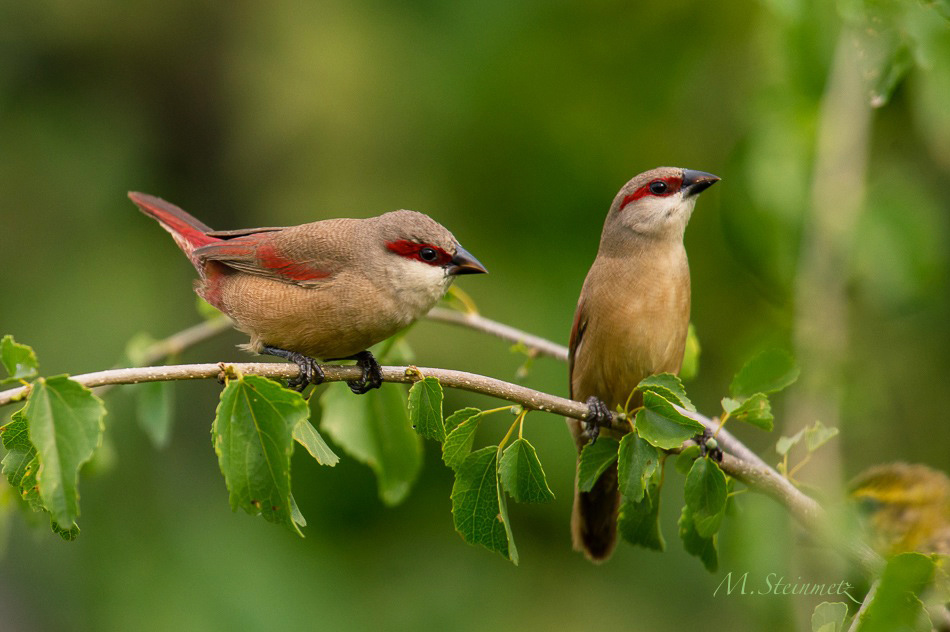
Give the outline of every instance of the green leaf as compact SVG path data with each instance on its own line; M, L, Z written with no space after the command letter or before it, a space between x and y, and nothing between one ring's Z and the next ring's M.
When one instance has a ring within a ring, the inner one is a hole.
M735 376L730 386L730 392L733 398L744 399L758 393L768 394L780 391L796 381L799 374L799 369L791 355L782 350L773 349L762 352L749 361Z
M174 402L174 383L169 381L158 381L138 384L133 386L136 397L136 417L139 425L156 447L163 448L169 443L173 418Z
M693 465L693 461L699 457L701 452L700 445L692 444L682 450L676 459L675 466L676 470L683 474L684 476L688 474Z
M514 542L508 511L506 498L499 483L497 489L497 493L499 508L497 519L501 521L504 526L506 536L508 544L508 552L507 557L513 564L517 566L519 562L519 557L517 549Z
M483 546L501 554L517 564L518 556L511 534L507 511L498 477L498 449L494 446L489 446L469 454L457 472L451 496L455 528L467 543Z
M640 500L636 501L624 496L619 510L618 529L621 536L624 540L631 544L658 551L665 551L665 541L660 530L659 521L660 487L652 484Z
M710 572L715 572L718 568L718 557L716 541L716 536L708 537L701 536L696 530L692 514L687 506L684 506L678 524L680 537L684 545L684 549L690 554L700 558L706 569Z
M828 441L839 434L837 427L826 427L820 421L816 421L813 425L805 430L805 435L806 445L808 452L812 452L822 446Z
M771 411L769 399L764 393L757 393L742 401L726 397L722 399L723 410L733 418L750 424L768 431L773 430L774 418Z
M932 627L920 598L923 591L932 581L935 571L935 561L930 557L917 553L904 553L891 558L888 562L881 576L879 585L857 627L858 632L888 632L893 630L922 631L930 631Z
M294 503L291 494L291 458L293 450L294 430L299 423L309 417L309 406L299 393L282 387L276 382L262 377L249 375L230 380L221 394L212 428L213 445L230 494L230 503L233 510L240 508L253 515L260 514L268 521L287 526L302 536L293 516Z
M701 353L701 347L694 325L690 323L688 328L683 360L679 373L679 377L685 381L689 381L695 378L699 370L699 361Z
M453 413L447 421L448 426L450 421L454 427L448 434L442 447L444 463L453 470L458 470L470 453L476 431L480 422L482 411L476 408L465 408Z
M3 473L12 487L18 490L21 497L33 511L47 511L40 496L36 478L39 464L35 448L30 440L27 420L21 409L13 414L9 423L0 428L4 448L8 451L3 459ZM51 516L50 521L51 530L68 542L75 540L79 534L79 527L74 524L68 529L60 526Z
M174 383L169 381L158 381L126 386L135 398L136 418L139 426L147 435L155 447L164 448L169 443L173 421L174 401ZM148 351L157 341L147 333L137 333L126 343L124 363L134 366L142 366L148 363Z
M431 377L426 377L412 385L409 391L408 404L409 417L412 427L423 437L441 442L445 441L446 432L442 412L443 390L437 378Z
M596 441L585 445L581 451L579 458L578 471L578 489L583 492L588 492L592 490L596 482L600 477L618 458L619 441L608 437L601 437Z
M307 451L319 464L332 467L336 465L339 461L339 457L334 453L308 419L301 419L293 429L293 438L307 450Z
M376 475L380 498L388 505L397 505L407 497L422 465L422 445L420 437L411 428L407 412L406 390L392 384L359 396L354 396L343 382L328 385L320 399L322 409L321 430L349 454L372 469Z
M844 623L848 613L848 607L846 603L842 602L821 602L814 610L811 618L812 632L842 632L844 628Z
M139 332L131 337L127 342L125 346L125 357L121 362L126 363L132 366L141 366L146 364L148 350L156 341L151 335L145 332Z
M37 375L38 363L35 353L31 347L27 345L16 343L12 335L5 335L0 341L0 361L9 377L0 379L0 384L22 380L31 379Z
M796 445L801 441L804 436L806 428L801 430L791 437L784 436L780 437L776 443L776 451L780 456L784 456Z
M4 475L12 487L18 490L21 496L34 511L46 510L40 497L36 479L36 475L39 465L36 451L29 437L28 423L22 409L12 414L10 422L0 428L3 446L7 452L2 461Z
M685 389L677 376L670 373L663 373L647 377L638 384L637 389L643 392L653 392L665 398L670 402L680 406L695 413L696 409L685 393Z
M291 509L291 518L295 524L301 527L306 527L307 522L296 503L292 493L290 497Z
M901 81L914 66L914 59L910 49L905 43L895 45L885 56L879 68L873 73L874 77L870 82L870 105L875 108L882 107L888 103L896 88Z
M725 475L716 463L709 458L700 458L695 461L686 479L684 490L684 498L686 505L690 512L695 530L701 537L709 538L719 531L725 510L727 495L727 487Z
M656 448L640 437L631 432L623 436L620 442L618 457L618 481L620 493L629 500L637 502L642 500L648 485L658 483L660 470L659 465L660 453Z
M445 428L447 436L462 423L475 415L481 415L482 411L480 409L472 407L467 407L454 411L449 417L445 419Z
M80 528L75 524L67 529L62 527L51 519L50 524L52 531L58 535L64 540L68 542L75 541L78 537L80 533Z
M36 476L40 497L55 522L67 530L73 527L79 515L79 498L78 487L80 467L89 460L100 443L104 428L103 419L106 411L102 401L88 389L64 376L36 379L22 413L28 424L29 438L36 450L39 465Z
M662 449L669 449L680 447L683 442L703 432L704 426L700 423L681 414L664 397L647 391L644 395L644 408L637 413L635 424L638 434L652 445Z
M816 421L813 425L802 429L794 435L790 437L780 437L776 444L776 450L779 455L784 456L796 445L805 439L808 452L812 452L820 447L839 434L838 428L824 426L820 421Z
M499 465L499 475L503 487L516 502L533 503L551 502L555 498L547 483L546 478L534 447L526 439L518 438L504 452Z

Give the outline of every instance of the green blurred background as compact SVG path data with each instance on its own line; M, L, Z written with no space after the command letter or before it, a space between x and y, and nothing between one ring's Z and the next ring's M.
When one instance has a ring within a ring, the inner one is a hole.
M216 228L290 224L412 207L447 225L492 272L460 283L488 316L566 344L579 288L596 251L604 214L619 186L636 173L662 164L718 173L723 182L703 195L686 235L693 277L693 317L703 349L699 376L687 386L700 409L713 415L733 373L759 348L779 345L799 352L805 378L775 402L779 428L774 435L744 428L733 429L771 462L775 438L811 421L795 403L815 399L824 421L843 430L816 468L845 478L872 464L900 459L947 468L950 353L950 38L947 1L824 2L801 0L627 2L511 1L460 2L356 0L250 2L61 0L30 3L0 2L0 332L36 348L44 375L111 367L137 332L163 337L196 322L191 268L166 234L124 198L129 189L154 193L180 205ZM722 531L720 572L710 575L682 551L676 533L681 476L669 467L662 519L669 550L661 555L622 545L611 562L597 568L570 550L569 523L574 463L572 443L560 418L530 414L525 432L537 447L558 501L550 505L510 507L521 567L463 543L453 530L449 496L453 479L430 442L421 479L405 504L389 509L378 500L371 471L348 458L330 470L297 453L294 495L309 523L304 540L262 520L231 512L208 434L219 388L206 382L177 384L176 424L170 447L155 451L136 425L131 398L117 390L108 396L106 446L82 479L82 536L69 544L17 514L4 514L6 550L0 569L0 630L512 629L680 629L703 622L736 630L803 628L818 598L712 596L728 571L836 582L842 570L821 565L829 553L806 545L775 503L748 493ZM500 340L424 321L408 334L418 362L513 379L520 360ZM867 142L841 148L852 180L822 169L820 136L834 120ZM820 226L837 218L816 185L837 181L856 206L830 242ZM184 361L245 360L235 332L187 351ZM566 395L566 368L539 358L525 384ZM860 105L836 120L826 114L832 91L857 78ZM491 401L453 391L446 410ZM497 442L501 426L488 424L480 436ZM827 308L821 287L841 310ZM883 107L866 111L874 94Z

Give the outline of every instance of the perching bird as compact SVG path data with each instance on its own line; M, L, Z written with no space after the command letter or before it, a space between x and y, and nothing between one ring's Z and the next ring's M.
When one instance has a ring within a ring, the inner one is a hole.
M250 335L246 350L282 357L298 364L301 374L289 384L300 389L325 378L316 360L356 359L362 370L361 379L350 383L350 389L359 394L381 385L381 368L367 348L391 336L428 312L447 290L456 275L487 272L485 268L460 245L448 230L425 214L402 209L366 219L330 219L292 227L215 231L178 207L153 196L130 191L129 198L170 233L199 273L195 292L232 319L238 329Z
M647 376L664 372L677 373L681 365L690 317L690 277L683 236L699 193L719 180L716 175L687 169L662 167L635 176L618 192L607 214L596 258L581 290L570 339L570 397L587 403L590 411L585 422L567 420L579 452L588 441L596 438L600 425L615 407L626 405L634 388ZM573 547L596 561L608 559L615 545L619 499L616 464L604 472L590 492L576 491L572 519ZM641 405L641 397L635 396L628 403L631 409Z

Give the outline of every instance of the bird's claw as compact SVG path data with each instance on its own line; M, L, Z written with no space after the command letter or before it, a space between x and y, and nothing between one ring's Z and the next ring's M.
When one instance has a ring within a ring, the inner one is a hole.
M321 384L325 379L325 375L317 361L310 357L298 352L290 351L270 346L264 346L261 352L283 358L296 364L299 369L299 375L288 380L287 387L300 392L309 384Z
M695 440L699 446L701 457L708 457L717 462L721 462L723 458L723 452L712 432L707 427Z
M288 387L299 392L303 391L308 384L321 384L325 379L325 375L322 369L314 359L297 353L297 357L289 358L296 363L300 371L298 376L288 381Z
M360 379L347 382L350 389L354 394L364 394L373 389L379 388L383 381L382 371L380 365L370 351L363 351L354 356L362 373Z
M588 408L588 412L584 420L584 432L591 444L595 442L599 435L601 426L609 424L611 416L610 411L604 402L595 396L591 396L586 401Z

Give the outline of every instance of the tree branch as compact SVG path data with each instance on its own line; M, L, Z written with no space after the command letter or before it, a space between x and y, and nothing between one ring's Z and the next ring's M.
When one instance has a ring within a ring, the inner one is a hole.
M504 339L514 344L521 343L537 355L545 355L564 362L568 361L568 348L561 345L502 323L484 317L477 313L467 313L443 307L435 307L426 315L429 320L463 326Z
M853 561L868 573L875 573L883 564L881 558L862 542L846 540L829 530L825 511L815 500L804 494L726 430L719 428L718 420L677 407L681 413L694 419L712 431L718 431L717 439L724 452L721 464L723 471L754 490L769 496L784 506L801 525ZM588 412L585 404L486 376L449 369L388 366L382 367L383 381L397 383L412 383L420 379L420 374L437 378L445 386L496 397L535 410L583 420ZM217 363L115 369L73 376L72 379L90 388L143 382L200 379L223 379L226 374L236 372L280 379L296 378L300 370L292 363ZM463 313L443 308L435 308L428 314L428 319L469 327L514 343L520 343L539 354L566 361L569 354L566 347L474 313ZM199 324L152 345L146 353L148 361L157 361L228 329L231 322L221 319ZM328 382L358 380L362 372L357 366L321 365ZM0 392L0 407L23 399L29 394L30 385ZM610 427L626 429L629 424L613 413Z
M585 404L486 376L455 370L423 367L385 366L382 370L383 381L395 383L415 383L421 375L435 377L444 386L496 397L535 410L583 420L588 412ZM793 516L811 532L823 533L824 512L817 502L805 495L736 440L720 431L719 442L726 450L721 465L724 471L746 485L773 498L786 507ZM299 367L288 363L214 363L115 369L73 376L73 380L89 388L115 384L134 384L144 382L201 379L222 379L225 375L237 373L258 375L277 379L298 377ZM859 543L835 542L835 546L869 570L877 567L876 555ZM357 366L321 365L328 382L357 380L362 372ZM0 392L0 406L24 399L28 394L30 387L24 386ZM706 417L680 409L713 430L718 425ZM611 425L623 429L628 424L613 413Z

